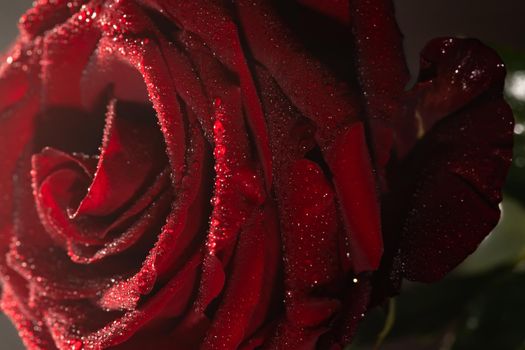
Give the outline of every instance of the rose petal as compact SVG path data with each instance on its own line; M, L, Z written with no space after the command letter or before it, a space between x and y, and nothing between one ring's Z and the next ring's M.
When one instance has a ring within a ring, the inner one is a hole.
M101 328L90 332L78 335L78 326L86 326L89 322L89 318L82 322L83 315L76 312L75 308L63 308L58 305L54 308L50 308L46 321L53 333L56 342L61 349L69 349L73 344L77 344L82 348L105 348L114 346L128 340L156 316L162 313L163 309L172 301L183 296L187 285L193 285L201 258L201 254L195 254L175 276L160 290L140 307L135 310L129 311L120 316L114 317ZM100 322L100 315L90 320L94 322ZM181 303L185 304L189 301L182 298Z
M355 273L374 270L378 268L383 251L383 246L379 202L371 161L365 137L363 125L359 123L355 123L338 137L332 149L327 155L327 161L331 166L335 187L345 222L348 239L351 248L353 269Z
M229 276L221 303L215 315L202 345L202 349L230 349L237 348L244 338L251 318L256 308L263 288L264 262L264 232L261 222L262 215L260 215L252 226L241 232L232 264L232 270Z
M351 3L352 23L357 55L357 67L366 106L370 126L373 132L373 139L375 146L375 155L381 170L389 159L393 140L391 126L399 121L404 111L404 89L409 79L408 71L405 60L401 34L395 19L393 4L390 0L377 1L373 0L353 0ZM389 135L384 132L385 125L390 130Z
M280 213L284 249L286 304L288 321L282 320L279 327L288 322L308 327L320 324L328 320L338 306L338 301L322 296L334 290L334 284L341 275L338 253L339 240L342 228L336 214L335 194L318 165L302 158L308 149L308 137L313 138L313 133L304 127L305 134L300 133L298 129L302 117L290 108L290 103L286 98L264 68L258 68L259 83L265 92L263 100L263 105L269 119L269 129L274 151L274 162L276 178L275 184Z
M8 80L10 76L26 76L21 82L21 89L25 90L25 85L29 83L28 90L24 91L24 95L19 95L18 99L6 100L0 103L0 121L3 125L0 129L0 135L3 145L0 149L0 192L0 236L0 261L2 261L8 247L13 227L12 218L15 192L13 174L26 145L34 135L33 125L39 106L39 97L37 91L40 85L38 81L38 69L34 66L39 57L38 54L28 56L26 51L41 49L41 41L35 41L34 46L27 47L23 46L15 50L20 50L12 63L2 65L0 72L1 86L10 81L3 81L4 75Z
M66 106L75 107L81 105L80 81L85 67L96 47L100 34L92 25L86 23L77 16L73 16L66 22L57 27L44 37L44 53L42 59L42 74L44 106Z
M72 219L81 216L106 216L112 214L126 204L130 199L134 198L145 182L151 179L152 174L156 174L163 168L166 161L164 155L164 145L153 115L140 110L141 106L120 104L113 100L109 105L99 161L93 180L85 196L75 211L70 215Z
M282 179L287 179L282 184L283 195L279 200L281 210L285 266L285 283L288 319L295 324L302 327L315 327L329 319L339 306L337 301L321 297L326 294L330 295L330 290L340 277L337 248L340 226L337 218L334 192L324 177L320 168L308 160L298 160L292 164Z
M347 25L351 22L350 14L350 5L351 1L347 0L298 0L298 2L317 11L338 21Z
M194 123L191 128L192 142L187 163L191 165L181 181L180 192L173 205L172 210L154 245L143 262L140 270L128 279L117 284L105 292L101 300L101 305L126 305L130 307L138 302L140 296L150 292L158 278L180 266L179 260L191 253L191 245L202 244L203 237L202 228L203 223L202 216L198 215L189 216L189 212L200 213L204 211L208 186L204 182L202 175L205 170L204 155L204 147L200 129ZM126 299L122 299L124 295Z
M76 224L86 230L99 230L96 232L92 232L86 236L104 236L104 241L98 246L85 246L76 241L68 241L68 254L74 262L81 263L93 263L105 258L122 252L136 243L147 233L156 231L155 229L166 215L165 213L169 208L172 198L171 191L165 189L169 187L169 176L167 171L161 173L154 183L141 197L137 198L135 203L127 210L110 224L101 227L96 225L92 226L81 221Z
M271 154L268 144L268 137L264 122L264 118L257 93L250 70L247 63L236 27L226 8L215 3L200 0L198 1L184 2L170 0L166 1L147 1L147 5L167 14L177 23L181 23L185 29L199 35L225 66L239 75L243 104L246 109L248 124L255 135L254 139L265 175L266 187L271 187ZM195 16L194 13L206 13L206 16Z
M171 194L169 192L161 194L159 198L150 203L146 209L136 217L131 217L132 223L124 232L120 232L120 228L118 225L126 224L125 220L121 220L107 229L108 234L114 229L116 237L112 237L105 242L102 246L85 246L81 244L76 244L72 242L68 242L68 254L74 262L78 263L89 264L99 261L109 256L115 255L123 252L135 244L148 233L157 231L159 218L164 218L170 206Z
M31 78L27 71L24 70L23 65L28 63L22 61L27 60L27 56L25 59L20 57L22 51L32 50L32 48L21 44L17 44L5 55L10 59L10 63L7 62L7 58L0 64L0 76L2 80L2 84L0 84L0 110L2 113L15 104L24 98L29 91Z
M144 37L137 37L153 27L136 4L129 2L120 2L112 7L111 11L105 11L98 23L106 35L117 39L104 41L105 46L101 50L110 50L121 56L123 60L128 62L140 72L146 84L149 97L156 112L160 127L163 134L169 161L172 168L172 175L173 185L177 189L180 184L185 169L184 162L185 153L180 151L186 149L185 120L165 59L159 46L152 40L148 40ZM121 20L127 18L126 22ZM133 22L133 26L128 24Z
M358 329L359 323L364 317L370 306L369 307L370 298L372 290L372 286L367 276L360 277L353 277L352 281L348 280L342 303L341 318L337 320L332 329L332 334L329 335L335 338L328 337L328 341L332 340L332 344L340 344L342 348L351 343L352 340Z
M33 3L33 7L26 12L21 18L19 27L23 35L31 39L53 28L59 23L63 22L81 7L82 4L87 2L87 0L75 0L77 1L61 0L52 1L44 0L38 0Z
M95 266L86 267L82 265L73 264L61 247L56 245L52 238L45 234L45 230L40 221L37 213L31 191L30 163L27 149L20 163L25 165L19 168L16 178L17 198L14 214L14 237L11 244L7 259L8 266L20 274L29 284L34 293L56 298L77 299L95 295L112 283L111 279L120 279L129 272L131 266L124 266L121 262L111 261Z
M500 94L504 76L503 66L491 50L472 40L444 39L432 42L422 55L425 61L415 95L423 94L415 114L426 124L421 130L430 129L416 145L398 170L393 170L391 179L394 189L396 210L387 209L402 221L397 226L402 232L400 266L408 278L423 281L432 281L440 278L472 252L498 221L501 196L500 190L508 169L512 152L512 113ZM452 74L457 74L458 81L446 86L443 81L449 81Z
M435 125L432 129L411 153L399 176L407 177L400 182L405 182L407 187L404 193L412 193L408 197L402 198L400 202L405 204L406 215L402 227L401 253L403 270L408 279L422 281L433 281L442 277L470 254L498 222L501 197L500 191L505 179L512 153L512 112L502 97L495 96L473 102L468 108L449 116Z
M415 112L421 119L420 127L423 131L430 130L434 124L442 118L455 112L465 106L468 102L472 101L488 90L498 94L502 89L505 76L504 65L495 51L488 49L480 42L476 40L464 40L449 38L434 39L434 40L427 44L421 55L421 69L419 83L413 88L421 95Z
M243 31L247 38L248 45L255 58L266 67L281 88L296 107L307 117L314 121L318 127L317 138L321 148L332 141L339 128L351 122L358 120L360 111L359 104L357 97L347 84L337 77L325 66L310 56L268 4L258 1L241 1L236 3Z
M0 306L2 310L12 321L18 331L18 333L24 344L28 349L41 350L50 350L57 349L52 339L45 329L39 324L33 320L27 318L20 308L22 304L16 298L17 293L13 293L8 286L4 282Z
M266 207L264 214L262 223L264 232L264 271L262 284L263 288L261 289L259 298L245 332L245 339L266 324L281 306L283 291L281 276L282 263L281 254L281 241L276 208Z
M262 348L266 350L294 349L303 350L315 349L318 340L322 335L328 331L328 328L316 328L310 329L297 327L296 325L289 323L282 323L278 328L276 332L272 338L268 339L264 346Z
M99 42L96 49L90 58L88 63L84 69L80 83L82 103L83 107L89 110L97 103L103 93L110 87L111 89L111 96L118 101L125 101L139 103L145 105L150 104L146 86L143 78L139 71L126 60L115 54L108 43L112 38L106 37L102 37Z

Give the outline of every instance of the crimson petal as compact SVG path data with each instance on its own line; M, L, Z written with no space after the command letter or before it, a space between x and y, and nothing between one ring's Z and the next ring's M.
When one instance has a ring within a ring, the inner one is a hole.
M513 114L501 95L504 75L503 66L493 51L472 40L449 39L433 41L422 55L426 61L420 84L415 88L422 90L423 97L416 113L424 120L430 120L431 128L403 161L400 170L392 172L394 193L406 193L396 197L396 206L404 208L401 226L401 269L409 279L421 281L433 281L442 277L470 254L497 223L499 216L498 204L501 200L501 189L509 167L512 153ZM450 81L450 71L457 73L458 83L444 85L444 81ZM437 105L427 101L441 101ZM444 118L436 122L436 116ZM427 73L438 73L433 77Z
M241 39L234 21L230 15L230 11L223 5L217 3L199 0L188 2L183 2L171 0L163 1L142 1L167 14L176 22L182 24L183 28L189 32L196 33L210 47L212 51L226 67L238 74L242 96L242 101L247 113L247 122L254 135L254 142L257 148L264 172L266 187L270 188L272 182L271 165L271 152L269 148L268 136L264 121L264 117L257 92L250 69L246 60ZM195 16L194 13L206 13L206 16Z
M14 58L12 64L4 63L0 69L1 79L8 79L0 85L10 87L10 77L20 77L23 86L14 94L6 93L2 87L0 102L0 120L2 124L0 135L3 145L0 149L0 192L4 195L0 196L0 249L2 258L7 250L12 228L12 215L14 207L14 182L13 175L24 148L34 135L33 125L39 106L39 97L37 93L40 84L38 80L38 71L35 67L35 63L40 58L36 52L42 48L39 40L30 46L20 44L14 47L9 54ZM30 56L26 54L35 50L35 54Z
M83 73L84 69L97 45L100 34L92 25L85 25L79 15L68 18L68 21L51 31L44 39L44 53L42 59L42 73L44 106L62 106L77 107L81 105L82 100L80 86L79 84L71 84L72 81L79 82Z
M227 283L222 301L204 340L201 349L236 349L245 337L249 322L256 309L262 293L264 272L264 238L265 232L261 223L262 213L252 225L241 232L237 248L238 251L233 259L233 268Z
M317 11L338 21L344 24L349 24L351 20L350 15L350 5L351 1L347 0L298 0L298 2Z
M350 239L356 250L363 250L364 253L356 258L354 268L359 271L376 269L379 265L382 248L378 199L374 183L369 181L364 182L365 186L360 189L344 181L347 165L341 165L347 155L336 154L337 145L346 140L345 136L337 136L354 127L349 125L359 120L360 107L357 98L348 85L342 81L319 62L311 58L270 7L263 2L239 1L237 5L242 25L248 40L248 44L256 58L265 66L287 96L304 115L314 121L317 128L316 139L334 176L335 185L340 189L338 193L340 201L346 205L353 202L349 197L359 197L357 202L366 204L360 205L359 212L368 220L359 221L360 225L352 225L352 218L357 215L354 208L348 207L343 211L352 234ZM372 172L367 146L363 145L356 153L355 162L352 166L364 175L359 178L375 178ZM365 142L363 134L356 142ZM305 86L304 81L309 82Z
M78 0L74 1L66 0L58 0L54 1L42 0L38 0L33 3L33 7L26 12L21 18L20 23L20 27L21 33L31 39L38 35L42 34L46 31L51 29L56 26L57 23L61 23L69 17L80 8L83 3L87 2L87 0Z
M164 152L164 146L154 116L148 113L144 116L141 112L136 110L136 106L122 106L114 100L109 104L99 163L92 182L86 195L76 210L69 216L73 219L77 217L86 215L95 216L104 216L112 214L117 210L125 205L128 200L135 197L137 192L152 175L159 173L165 163Z
M362 88L368 116L368 122L374 133L373 141L376 160L382 176L383 168L389 160L393 139L392 126L398 123L403 114L405 90L404 90L409 78L402 46L402 36L396 23L392 0L351 0L352 25L357 53L356 57L361 87Z

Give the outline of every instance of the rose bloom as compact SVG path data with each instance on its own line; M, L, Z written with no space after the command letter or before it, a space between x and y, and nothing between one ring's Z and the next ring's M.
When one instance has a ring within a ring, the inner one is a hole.
M410 90L399 30L389 0L190 1L168 0L39 0L20 20L20 36L1 60L0 77L0 261L3 311L11 317L28 349L341 349L350 342L364 313L399 291L401 279L430 282L441 278L471 253L498 221L501 188L510 163L512 143L512 114L502 97L505 68L495 53L474 39L436 39L423 50L419 78Z

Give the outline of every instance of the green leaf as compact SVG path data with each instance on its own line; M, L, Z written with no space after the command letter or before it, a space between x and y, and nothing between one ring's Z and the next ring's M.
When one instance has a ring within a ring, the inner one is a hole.
M499 223L493 231L481 244L475 252L460 265L456 272L462 274L472 274L485 272L491 269L505 265L514 265L518 259L522 257L525 252L525 207L516 200L506 195L502 204L502 216Z

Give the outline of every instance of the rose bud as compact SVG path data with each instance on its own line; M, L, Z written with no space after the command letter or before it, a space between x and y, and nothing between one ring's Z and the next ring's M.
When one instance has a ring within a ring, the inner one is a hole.
M502 96L505 68L495 53L474 39L437 39L422 52L420 77L410 90L404 89L409 80L393 6L389 0L208 1L148 0L39 0L20 20L20 36L4 56L0 71L0 263L3 311L11 317L28 349L341 349L351 341L357 324L366 311L399 291L401 278L428 282L441 278L472 252L498 221L500 193L510 162L512 143L512 114Z

